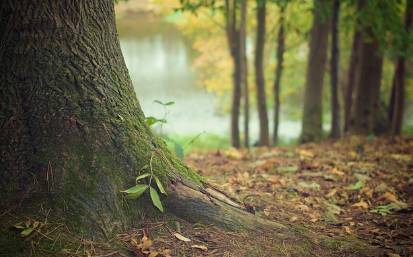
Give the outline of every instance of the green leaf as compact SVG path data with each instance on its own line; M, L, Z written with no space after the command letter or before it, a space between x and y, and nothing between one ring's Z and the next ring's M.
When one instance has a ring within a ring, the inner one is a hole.
M364 187L364 181L362 180L357 181L356 183L346 187L346 189L353 190L358 190Z
M136 178L136 182L138 182L138 181L151 175L150 173L145 173L143 174L142 174L137 177Z
M22 230L20 234L25 237L30 235L33 231L33 229L31 228L27 228L23 230L23 232Z
M167 120L165 119L157 119L156 117L150 116L148 117L145 118L145 119L148 126L151 126L157 123L165 123L163 124L167 123Z
M161 193L167 195L167 194L161 182L157 176L154 176L155 180L156 183L158 188Z
M135 185L135 186L123 191L120 191L128 194L142 194L148 187L148 185L144 184L139 184Z
M155 188L154 188L150 186L150 195L152 202L156 208L157 207L161 212L164 212L164 210L158 193Z

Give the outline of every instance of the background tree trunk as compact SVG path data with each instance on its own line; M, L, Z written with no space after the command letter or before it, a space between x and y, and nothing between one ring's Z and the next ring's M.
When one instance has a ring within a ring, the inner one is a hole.
M340 120L340 109L338 92L338 88L339 60L339 32L338 30L339 26L340 4L340 0L334 0L333 5L332 24L331 31L332 35L331 46L331 116L332 114L331 121L331 132L330 136L333 138L339 138L341 133Z
M383 59L379 47L379 43L370 35L368 40L363 38L369 34L363 34L360 52L360 65L359 74L357 77L354 107L352 111L352 116L350 124L350 132L358 134L367 134L372 133L376 123L376 115L380 110L380 105L379 98Z
M280 87L282 75L283 67L283 58L285 50L285 19L284 14L285 16L285 10L286 6L281 4L280 9L280 15L278 33L277 38L276 63L275 77L273 91L274 89L274 122L273 139L273 143L274 147L277 144L278 140L279 114L280 116L280 95L281 87Z
M237 18L236 13L237 5L235 0L225 0L225 8L226 28L226 32L228 44L233 62L233 89L231 109L231 145L236 148L239 148L241 145L240 140L239 119L241 99L241 89L242 91L241 82L240 48L239 41L239 31L237 28Z
M257 34L256 38L255 59L255 70L257 103L257 107L259 119L259 140L258 145L263 146L269 146L269 133L268 118L266 100L265 83L263 65L263 57L265 45L266 21L266 1L257 0Z
M321 9L329 3L325 0L314 0L313 25L310 34L309 53L304 98L302 130L301 138L301 142L313 141L321 138L322 134L322 92L324 75L327 56L327 50L329 27L329 23Z
M361 41L361 35L360 31L356 28L353 39L351 54L349 63L347 84L345 89L344 110L344 116L345 114L344 123L344 132L348 132L351 114L352 105L353 99L353 91L355 87L359 66L360 51Z
M247 0L242 0L241 4L240 25L239 39L240 49L239 54L240 52L241 72L240 70L241 82L241 86L243 91L244 117L244 147L248 148L250 144L249 139L249 99L248 76L248 62L246 52L246 28L247 6Z
M398 58L396 64L393 80L393 82L389 107L388 117L390 124L390 131L391 135L399 135L402 129L404 108L405 94L405 64L406 60L404 55ZM405 25L406 37L410 31L412 23L413 13L413 1L406 1L405 20ZM406 52L412 46L406 45L403 50Z

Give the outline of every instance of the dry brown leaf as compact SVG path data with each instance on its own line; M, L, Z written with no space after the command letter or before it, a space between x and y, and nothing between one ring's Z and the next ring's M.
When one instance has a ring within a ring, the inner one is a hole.
M378 198L378 199L382 201L387 201L385 200L392 202L398 202L398 197L394 194L393 193L388 191L389 192L386 192Z
M395 253L388 253L386 254L390 257L401 257L399 254Z
M345 231L347 234L351 234L352 232L351 228L349 226L345 226L343 227Z
M293 216L289 219L291 223L292 222L293 222L297 220L299 218L295 216Z
M208 250L207 246L203 245L191 245L192 249L193 248L199 249L203 251L207 251Z
M329 198L333 196L337 193L337 189L333 189L325 196Z
M368 198L372 198L373 196L373 191L372 189L368 187L365 187L361 189L360 192L365 194Z
M352 207L356 207L366 209L370 208L369 207L368 203L363 200L361 200L361 201L352 205Z
M186 237L185 237L182 235L178 233L174 233L173 235L178 239L181 241L188 242L192 241L188 238Z
M334 169L328 170L329 173L334 174L340 176L344 176L345 174L345 173L341 171L336 168L332 168Z

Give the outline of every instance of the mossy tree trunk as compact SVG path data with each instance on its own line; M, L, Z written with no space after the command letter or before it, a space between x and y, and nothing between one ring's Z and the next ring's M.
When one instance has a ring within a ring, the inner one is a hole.
M164 199L167 209L179 215L233 227L244 227L252 224L242 218L254 220L244 207L210 187L195 173L184 165L166 150L165 144L152 133L146 124L144 115L138 102L122 56L116 30L113 0L65 0L53 2L38 0L2 1L0 7L1 20L0 83L0 178L1 208L10 212L32 215L38 212L40 206L51 209L54 216L63 218L68 226L79 232L92 236L108 237L139 222L139 214L152 209L151 205L145 205L140 201L125 201L119 191L133 185L140 169L150 163L154 172L166 185L169 196Z

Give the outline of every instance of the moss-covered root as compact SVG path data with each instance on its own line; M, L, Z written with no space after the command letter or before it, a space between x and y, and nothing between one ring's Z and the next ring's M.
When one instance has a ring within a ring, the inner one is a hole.
M380 256L381 253L364 242L352 237L341 237L333 238L315 233L305 227L288 224L283 224L261 218L248 211L243 205L219 191L207 185L200 187L182 182L174 182L170 184L170 193L166 200L168 210L178 216L190 222L195 223L214 224L225 229L238 232L257 233L273 238L277 242L281 244L287 243L294 248L293 253L300 254L296 256L320 256L338 256L335 254L346 256Z

